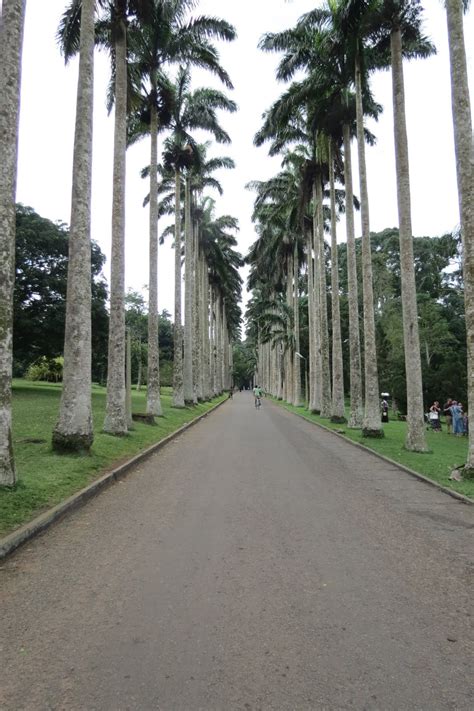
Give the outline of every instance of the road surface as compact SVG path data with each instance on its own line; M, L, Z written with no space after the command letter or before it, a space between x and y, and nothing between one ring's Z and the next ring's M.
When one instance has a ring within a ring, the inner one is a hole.
M265 400L257 412L250 393L242 393L156 454L127 477L8 559L1 567L0 675L0 709L9 710L165 711L374 709L381 710L473 710L473 509Z

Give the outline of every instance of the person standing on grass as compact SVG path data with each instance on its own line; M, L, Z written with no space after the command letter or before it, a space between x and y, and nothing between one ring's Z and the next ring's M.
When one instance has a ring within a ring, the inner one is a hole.
M451 434L452 430L452 416L450 408L453 403L452 399L450 397L443 406L443 410L445 417L447 434Z
M457 403L457 401L453 400L450 409L452 417L453 434L457 436L462 436L463 432L463 416L462 409L461 405Z
M435 401L430 408L429 415L430 423L433 430L437 432L441 431L440 416L440 411L441 409L438 401Z

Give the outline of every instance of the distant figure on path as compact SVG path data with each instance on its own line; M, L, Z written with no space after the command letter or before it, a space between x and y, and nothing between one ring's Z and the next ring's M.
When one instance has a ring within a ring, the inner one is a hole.
M388 401L384 398L381 403L381 421L386 424L389 420L388 415L389 404L388 406Z
M254 399L255 403L255 407L258 408L261 406L262 389L258 386L256 385L253 389Z

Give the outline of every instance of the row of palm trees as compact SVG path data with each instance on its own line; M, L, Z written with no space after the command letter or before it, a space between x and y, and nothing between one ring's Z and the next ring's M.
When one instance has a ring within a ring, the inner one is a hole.
M158 216L169 211L175 214L173 231L176 260L175 289L175 362L173 404L178 407L211 397L230 385L231 359L230 343L238 333L241 281L237 271L242 259L235 249L236 221L229 217L215 218L214 203L202 195L205 186L221 187L209 172L224 166L233 167L230 159L205 159L205 147L197 145L190 132L204 128L219 143L231 141L217 121L217 110L236 111L236 105L221 92L209 89L190 90L190 66L197 65L218 76L227 88L233 88L229 77L220 64L214 40L232 41L236 30L224 20L203 16L189 18L195 0L70 0L58 28L58 40L66 61L78 53L79 68L74 149L63 388L59 416L53 434L53 446L57 451L88 450L92 444L91 383L90 238L94 63L95 46L105 49L111 57L111 77L108 95L109 108L115 107L109 345L105 433L125 436L130 425L126 394L125 355L124 276L126 147L144 136L150 141L150 161L144 172L149 179L149 322L147 414L161 416L158 334ZM1 290L0 323L0 484L13 485L15 476L11 436L11 351L14 239L14 212L22 42L25 8L24 0L5 0L2 6L0 31L1 155L2 181L0 204ZM181 321L182 225L184 229L185 293L186 297L184 336ZM169 128L161 167L158 162L158 134ZM179 66L176 82L170 76L170 67ZM165 198L171 180L173 192Z
M419 0L326 0L323 6L302 16L294 28L262 38L262 50L283 52L277 71L277 79L291 81L297 71L304 72L303 78L293 82L267 112L254 142L259 145L269 141L271 155L283 154L282 171L269 181L249 185L257 192L254 215L259 237L247 257L252 266L250 285L255 291L248 309L259 351L259 379L276 395L300 405L301 364L297 310L302 285L307 295L309 343L309 408L337 421L344 419L344 403L336 232L338 212L346 212L350 366L350 405L349 426L362 429L365 436L383 436L380 417L370 237L369 196L364 146L374 140L364 124L364 116L376 117L381 110L370 92L370 74L379 69L391 69L402 284L403 322L407 391L407 449L422 452L426 450L411 218L409 169L402 60L428 56L436 50L422 31L423 9ZM446 0L451 64L453 118L458 171L468 343L469 400L474 403L474 392L473 211L473 144L462 15L469 3L458 0ZM357 144L362 235L362 275L358 281L355 253L354 208L360 205L353 192L351 151L353 138ZM328 336L326 265L328 252L331 270L331 349ZM363 349L360 342L358 284L363 286ZM266 266L277 254L280 268L269 277ZM467 467L474 467L474 438L472 433ZM323 237L326 231L332 236L330 250Z

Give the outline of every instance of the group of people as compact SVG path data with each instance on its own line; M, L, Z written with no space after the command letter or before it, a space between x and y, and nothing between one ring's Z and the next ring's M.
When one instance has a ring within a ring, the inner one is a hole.
M441 431L441 422L440 417L442 412L445 418L447 434L452 434L458 436L468 435L468 413L463 410L462 403L449 398L441 408L439 401L435 401L429 410L428 417L431 426L434 431Z

